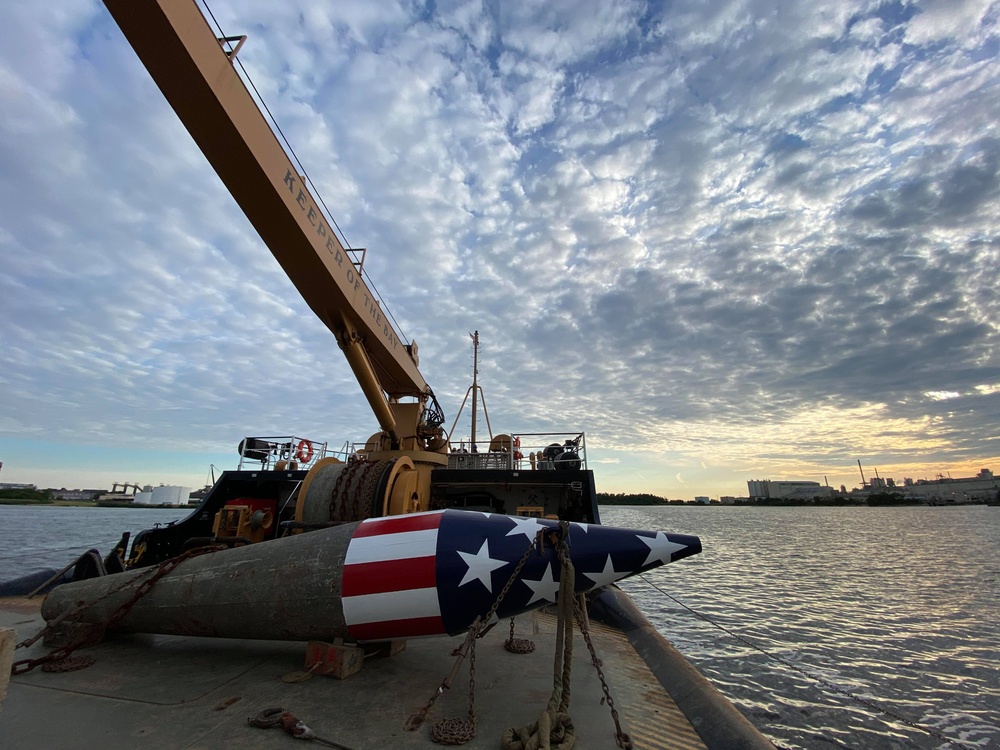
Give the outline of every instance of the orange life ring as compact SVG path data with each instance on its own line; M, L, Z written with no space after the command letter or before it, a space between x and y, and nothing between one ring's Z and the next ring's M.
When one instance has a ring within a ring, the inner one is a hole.
M314 454L314 449L311 442L303 439L297 445L296 453L295 455L297 460L302 463L308 463L312 458Z

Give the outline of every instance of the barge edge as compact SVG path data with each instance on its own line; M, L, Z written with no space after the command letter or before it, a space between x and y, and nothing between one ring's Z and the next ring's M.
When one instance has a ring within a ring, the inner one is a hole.
M659 633L630 597L617 586L608 586L590 601L590 616L607 625L620 629L697 732L709 750L776 750L775 745L769 740L703 675L663 636Z

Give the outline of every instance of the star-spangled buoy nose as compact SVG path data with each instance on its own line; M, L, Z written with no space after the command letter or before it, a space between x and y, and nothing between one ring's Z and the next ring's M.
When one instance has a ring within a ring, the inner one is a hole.
M558 521L452 509L362 522L351 541L344 568L344 614L352 634L358 641L463 632L491 607L523 557L528 556L496 612L498 617L508 617L557 600L561 569L553 543L535 546L540 530L559 535ZM579 594L702 551L698 537L570 522L568 529L570 557L575 569L574 591Z

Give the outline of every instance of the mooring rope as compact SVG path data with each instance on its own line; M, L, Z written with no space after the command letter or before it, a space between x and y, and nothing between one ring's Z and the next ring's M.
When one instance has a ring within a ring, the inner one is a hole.
M892 710L879 705L874 702L808 671L795 663L756 644L744 636L717 622L686 604L656 584L644 574L637 576L676 604L710 625L724 632L744 645L785 666L823 687L849 698L875 712L880 713L898 722L956 747L974 750L977 746L949 737L938 730L907 718Z

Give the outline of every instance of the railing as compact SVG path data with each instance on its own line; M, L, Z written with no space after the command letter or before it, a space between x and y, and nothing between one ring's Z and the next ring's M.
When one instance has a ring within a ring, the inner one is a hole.
M239 469L244 470L258 469L263 470L287 470L291 471L309 468L324 457L335 455L346 461L347 456L343 449L338 452L329 450L326 442L293 436L264 436L246 437L239 443L238 450L240 456Z
M560 469L575 470L587 469L585 433L520 433L498 434L484 443L473 443L469 440L453 441L450 445L448 469L554 470Z
M578 470L587 468L586 442L584 432L569 433L506 433L496 435L486 441L476 444L467 439L452 442L449 447L448 469L489 469L535 471L560 470ZM345 461L364 454L364 444L345 442L341 450L331 450L327 443L293 435L289 436L256 436L243 438L239 446L239 470L296 470L309 469L318 461L330 455Z

